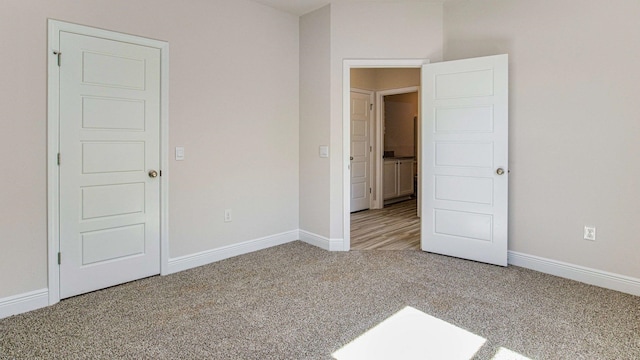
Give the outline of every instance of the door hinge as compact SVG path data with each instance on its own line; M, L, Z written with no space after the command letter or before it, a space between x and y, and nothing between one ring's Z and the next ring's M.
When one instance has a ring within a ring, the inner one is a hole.
M60 165L61 161L60 160L61 158L60 153L57 153L57 165Z
M371 102L370 107L370 111L374 110L373 109L373 105Z
M57 56L57 66L60 67L61 65L61 52L59 51L54 50L53 53L53 54Z
M369 189L369 193L371 194L372 193L372 189L370 187Z
M370 152L372 152L372 146L370 146Z
M61 263L61 252L58 252L57 255L57 260L59 266Z
M159 170L159 176L162 176L162 170Z

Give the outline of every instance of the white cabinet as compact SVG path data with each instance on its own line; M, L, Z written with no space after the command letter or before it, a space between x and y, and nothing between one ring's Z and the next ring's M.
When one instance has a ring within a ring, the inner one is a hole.
M398 181L397 179L398 187L398 196L402 196L411 195L414 193L413 168L413 158L408 160L402 160L398 161Z
M398 195L397 176L398 178L397 165L397 160L384 160L383 179L383 199L385 200L397 197Z
M400 160L396 159L384 161L383 176L383 199L386 200L414 194L413 169L413 164L414 160L412 159L404 159Z

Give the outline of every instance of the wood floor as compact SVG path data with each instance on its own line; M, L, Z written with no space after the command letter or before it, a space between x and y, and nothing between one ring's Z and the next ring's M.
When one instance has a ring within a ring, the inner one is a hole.
M417 216L417 199L410 200L386 206L382 209L369 210L353 213L351 215L351 250L420 250L420 220Z

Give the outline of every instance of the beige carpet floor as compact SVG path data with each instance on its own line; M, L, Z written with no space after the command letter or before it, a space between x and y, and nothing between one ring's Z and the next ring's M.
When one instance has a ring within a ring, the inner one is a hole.
M327 252L301 242L294 242L167 276L149 278L65 300L54 306L0 320L0 359L332 359L333 353L407 306L486 339L473 358L490 360L507 348L512 359L517 354L533 359L640 359L640 298L512 266L503 268L415 251L377 251ZM403 359L400 351L395 359Z

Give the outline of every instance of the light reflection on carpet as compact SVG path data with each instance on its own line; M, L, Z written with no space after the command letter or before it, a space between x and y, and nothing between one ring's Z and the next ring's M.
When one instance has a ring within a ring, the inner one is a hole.
M356 360L401 359L405 360L418 359L452 359L468 360L472 358L485 343L486 339L482 337L411 307L405 307L373 328L332 354L336 360ZM528 358L505 348L500 348L493 359L497 360L510 359L528 360Z
M503 347L501 347L498 351L491 360L531 360L530 358Z

